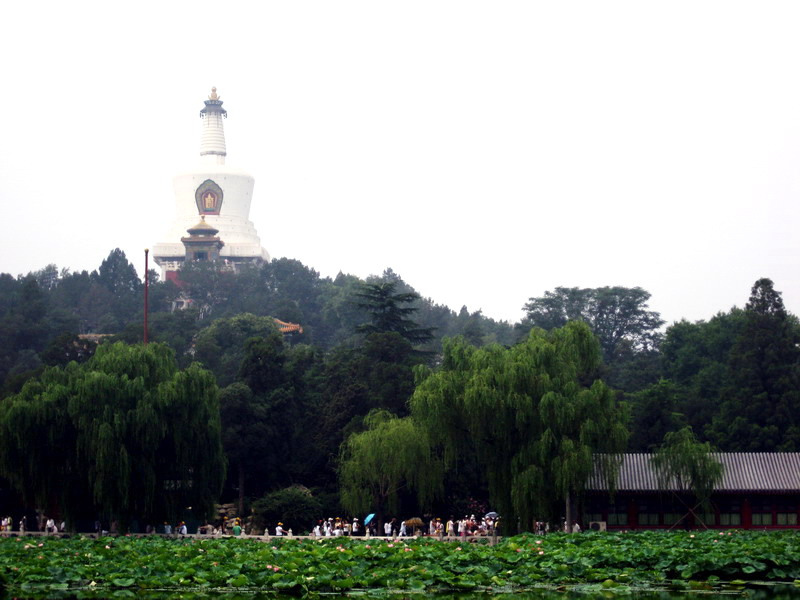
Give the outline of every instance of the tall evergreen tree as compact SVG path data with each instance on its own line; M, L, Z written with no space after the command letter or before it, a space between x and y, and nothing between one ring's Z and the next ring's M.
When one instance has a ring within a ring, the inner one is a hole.
M719 415L715 417L711 429L712 440L722 448L729 451L800 451L800 329L796 320L787 314L781 298L770 279L763 278L755 282L745 309L745 323L730 356L730 387L725 390L725 397Z
M412 292L397 293L397 282L392 281L370 284L364 284L361 290L356 294L358 306L366 311L370 316L370 321L359 326L358 331L368 335L374 333L397 333L414 345L428 342L433 336L432 329L420 327L411 317L418 309L411 304L419 299L419 295Z

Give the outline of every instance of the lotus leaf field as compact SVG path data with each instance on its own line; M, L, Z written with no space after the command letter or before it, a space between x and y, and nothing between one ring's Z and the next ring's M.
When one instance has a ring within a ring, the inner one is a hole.
M268 592L292 594L323 592L371 591L378 593L418 591L475 591L505 593L560 586L608 592L681 587L698 589L743 586L752 581L800 581L800 533L789 531L763 532L654 532L524 535L508 538L494 546L423 538L394 540L334 538L312 539L285 538L266 541L244 538L194 538L130 537L82 538L12 537L0 539L0 566L10 594L26 596L72 594L105 596L127 590L138 594L153 590Z

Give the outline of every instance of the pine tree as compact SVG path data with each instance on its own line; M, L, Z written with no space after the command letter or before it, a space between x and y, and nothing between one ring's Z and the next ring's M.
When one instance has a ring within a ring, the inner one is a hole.
M764 278L754 283L745 311L745 324L730 354L730 386L725 391L720 413L714 420L711 430L711 437L720 448L729 451L795 451L800 450L800 362L800 330L795 319L791 318L785 310L780 292L775 291L772 280Z
M358 301L356 305L370 313L371 321L358 327L359 332L368 335L374 333L397 333L413 344L421 344L429 341L433 338L432 328L422 328L410 317L418 310L410 304L419 299L419 295L412 292L396 293L397 282L382 282L382 283L364 284L360 292L356 294Z

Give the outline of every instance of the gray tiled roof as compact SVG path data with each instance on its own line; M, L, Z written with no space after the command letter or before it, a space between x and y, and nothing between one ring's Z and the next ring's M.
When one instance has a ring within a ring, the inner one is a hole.
M800 453L714 453L714 455L724 465L723 481L715 487L715 491L800 491ZM617 491L658 491L660 488L655 470L650 461L651 454L623 454L616 486ZM603 490L608 489L597 471L590 480L587 490ZM671 485L670 489L677 489L677 485Z

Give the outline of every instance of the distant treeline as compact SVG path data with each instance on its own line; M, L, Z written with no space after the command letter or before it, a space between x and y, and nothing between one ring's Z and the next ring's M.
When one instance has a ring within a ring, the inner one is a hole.
M659 314L648 307L650 294L641 288L558 288L527 300L525 318L517 324L494 320L462 307L458 312L423 297L391 270L365 280L341 273L332 280L292 259L277 259L267 264L222 272L209 263L188 264L181 272L179 286L150 272L150 340L171 346L181 369L196 361L212 372L220 389L222 439L228 466L223 499L246 501L300 485L314 494L290 496L289 505L312 496L315 508L335 510L339 501L339 472L345 439L370 429L364 418L377 409L401 419L410 414L409 401L421 377L443 366L443 340L459 337L465 346L514 348L535 328L553 332L572 321L584 321L599 341L600 365L577 373L580 385L589 386L599 377L611 387L627 419L629 451L647 451L660 445L666 434L690 426L700 441L709 441L722 451L800 451L800 326L796 317L787 313L769 278L755 282L748 305L717 314L707 321L674 323L665 329ZM3 398L19 393L25 382L40 375L46 367L85 362L94 353L95 339L136 343L143 339L143 283L123 252L116 249L92 272L72 273L52 265L22 277L0 274L0 378ZM446 497L436 500L444 510L465 510L487 501L489 486L477 460L463 460L456 471L444 471ZM304 333L278 334L272 318L301 325ZM399 501L414 505L414 499L401 492ZM81 339L78 334L106 334L101 338ZM189 308L174 309L189 299Z

